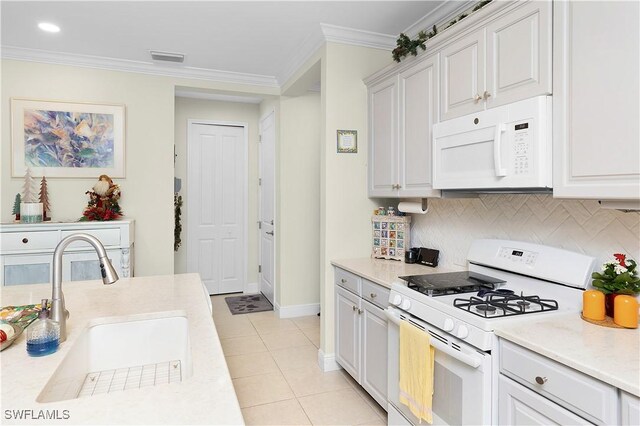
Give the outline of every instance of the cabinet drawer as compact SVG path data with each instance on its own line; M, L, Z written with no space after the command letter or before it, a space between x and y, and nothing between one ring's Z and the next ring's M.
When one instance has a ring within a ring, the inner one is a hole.
M356 275L352 273L346 271L339 268L335 268L335 283L340 286L348 290L357 295L360 295L360 285L361 279Z
M587 375L510 342L500 339L500 372L510 377L542 395L557 402L564 407L586 419L598 424L617 424L617 393L615 388Z
M38 232L11 232L3 233L0 238L1 241L0 246L2 252L27 250L53 250L56 246L59 240L59 232L55 231L40 231Z
M93 229L91 230L86 230L64 231L61 232L61 238L64 238L75 233L79 232L88 234L93 236L97 238L105 247L110 246L120 246L120 229ZM83 241L77 241L72 243L69 247L72 248L89 248L90 244Z
M362 298L367 301L384 309L388 306L388 302L390 291L391 290L362 278Z

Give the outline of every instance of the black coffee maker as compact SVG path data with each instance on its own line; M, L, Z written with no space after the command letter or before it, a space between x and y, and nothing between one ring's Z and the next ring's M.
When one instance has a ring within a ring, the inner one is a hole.
M418 262L420 248L415 247L410 249L405 252L405 263L412 264L414 264Z
M434 267L438 267L439 255L439 251L434 249L427 248L421 247L419 248L415 247L410 249L405 252L405 263L412 264L417 263L427 266Z

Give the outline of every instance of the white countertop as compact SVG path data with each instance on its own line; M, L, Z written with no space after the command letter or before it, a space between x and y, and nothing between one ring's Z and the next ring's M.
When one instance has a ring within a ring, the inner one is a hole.
M107 287L100 281L64 282L63 287L67 309L71 312L67 324L67 339L53 355L36 358L29 357L26 352L26 332L10 347L0 353L2 388L2 424L63 424L243 424L243 418L199 276L195 274L122 279ZM55 370L90 320L103 317L124 316L175 310L186 311L189 324L193 375L181 383L161 385L50 403L39 403L35 400ZM51 284L2 287L0 292L2 306L39 303L42 298L51 298ZM54 410L62 417L62 410L68 410L69 420L47 420L30 418L22 421L7 419L6 410L33 410L32 416L37 416L43 409L50 413Z
M578 314L573 313L536 319L532 318L495 327L495 334L501 337L623 390L640 397L640 329L617 329L598 326L582 320Z
M378 284L390 288L393 281L397 280L398 276L429 274L435 273L450 272L454 270L440 267L434 268L418 264L409 264L399 261L369 258L358 258L354 259L350 259L332 260L332 265L353 273ZM464 270L463 267L458 270Z

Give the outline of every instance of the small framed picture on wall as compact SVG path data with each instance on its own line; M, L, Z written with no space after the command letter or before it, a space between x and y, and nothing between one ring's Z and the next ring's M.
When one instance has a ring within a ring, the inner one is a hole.
M357 153L357 130L337 130L337 153Z

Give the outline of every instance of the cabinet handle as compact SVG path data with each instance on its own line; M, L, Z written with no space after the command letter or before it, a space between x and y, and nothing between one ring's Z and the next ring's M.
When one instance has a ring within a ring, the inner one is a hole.
M375 297L377 297L377 294L375 293L371 293L370 296L373 300Z
M490 96L491 98L491 95L488 91L484 91L483 98L486 101Z
M535 380L537 384L542 385L546 383L548 379L545 377L536 376Z
M347 280L343 278L342 280L341 278L341 283L343 283L343 284L347 282Z
M352 307L353 312L354 310L355 312L357 308L354 304Z
M357 308L358 314L362 314L363 310L358 308L358 310Z
M481 99L482 101L482 97L478 94L476 94L474 98L474 103L476 103L477 104Z
M27 244L29 240L27 239L29 238L23 238L22 241L22 243Z
M267 235L269 235L273 236L274 234L274 232L272 231L266 232Z

